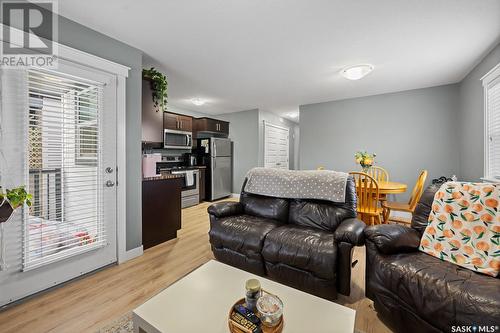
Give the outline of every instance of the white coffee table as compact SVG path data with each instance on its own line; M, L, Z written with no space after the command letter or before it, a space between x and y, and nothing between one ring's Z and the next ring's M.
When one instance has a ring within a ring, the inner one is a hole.
M225 333L229 332L227 319L230 307L240 298L244 297L244 287L246 279L255 278L260 280L262 288L279 296L284 304L284 332L289 333L297 332L334 333L334 332L345 333L354 331L355 311L351 309L255 275L219 262L211 260L153 297L133 311L134 332L144 331L148 333L187 333L192 332L215 333Z

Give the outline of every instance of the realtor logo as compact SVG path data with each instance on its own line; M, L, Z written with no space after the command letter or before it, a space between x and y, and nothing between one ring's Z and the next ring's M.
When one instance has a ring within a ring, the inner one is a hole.
M0 65L3 67L55 67L56 56L57 28L56 2L52 1L43 1L1 1L2 38L1 59Z

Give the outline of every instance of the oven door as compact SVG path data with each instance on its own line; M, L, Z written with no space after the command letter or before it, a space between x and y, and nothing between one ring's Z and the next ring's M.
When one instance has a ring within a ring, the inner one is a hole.
M193 176L192 183L188 185L188 181L187 176L185 171L173 171L170 173L175 174L180 174L184 176L184 182L182 186L182 197L187 196L199 194L199 186L198 181L199 175L198 170L194 170L193 172Z
M192 133L190 132L165 129L164 132L164 148L169 149L192 149Z

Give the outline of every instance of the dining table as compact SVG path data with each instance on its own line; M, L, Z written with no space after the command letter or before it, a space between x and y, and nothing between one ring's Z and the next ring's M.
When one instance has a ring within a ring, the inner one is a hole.
M394 194L398 194L406 192L407 188L407 184L401 183L402 182L386 181L378 181L379 190L379 194L381 195Z

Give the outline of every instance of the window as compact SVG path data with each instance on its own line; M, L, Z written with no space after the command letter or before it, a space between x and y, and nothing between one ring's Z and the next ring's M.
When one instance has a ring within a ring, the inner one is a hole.
M102 177L99 166L101 157L99 144L101 135L99 118L102 107L102 85L82 79L56 72L30 68L27 75L29 104L27 133L28 139L28 191L33 194L33 205L30 209L25 227L24 268L31 269L81 253L104 245L106 241L102 216L103 205L102 198Z
M499 64L482 78L484 89L485 119L485 179L494 180L500 180L500 64Z

